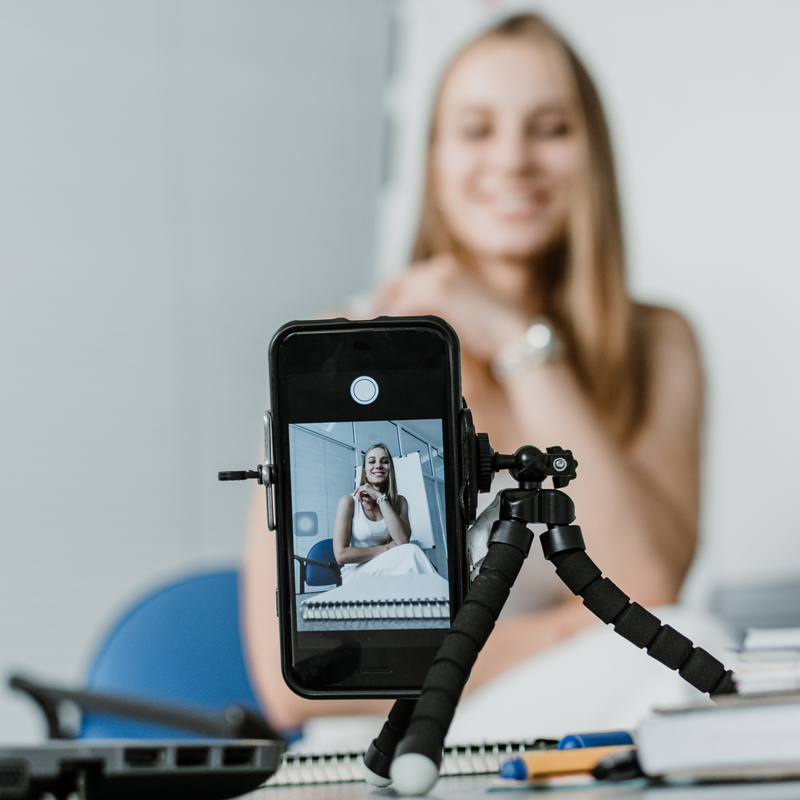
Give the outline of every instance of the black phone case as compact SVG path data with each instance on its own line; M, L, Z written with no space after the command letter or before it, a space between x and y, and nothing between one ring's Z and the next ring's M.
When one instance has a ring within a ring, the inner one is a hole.
M273 462L277 480L274 490L278 579L278 608L282 673L287 685L298 695L312 699L366 697L377 698L416 697L422 684L413 689L403 688L377 690L371 687L341 691L334 689L315 690L299 685L294 679L291 668L292 616L287 606L293 599L288 571L292 569L290 540L292 528L292 508L289 481L281 479L290 469L288 447L284 447L284 423L279 393L279 351L288 337L297 333L313 332L346 333L351 331L363 334L376 331L419 329L434 331L446 342L447 366L449 376L447 396L449 423L448 439L451 443L452 507L447 510L455 532L453 541L448 541L448 565L456 560L457 568L451 571L451 621L462 604L468 588L465 525L459 506L459 498L462 487L462 467L460 453L459 417L462 407L460 364L460 343L454 329L443 319L433 316L417 317L380 317L367 321L357 321L340 318L325 320L295 321L283 325L272 338L269 350L270 397L272 413Z

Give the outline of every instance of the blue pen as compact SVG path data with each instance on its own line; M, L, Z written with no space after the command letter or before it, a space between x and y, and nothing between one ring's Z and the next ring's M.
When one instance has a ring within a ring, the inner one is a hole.
M569 749L615 745L628 745L633 744L633 740L630 734L625 731L607 731L603 732L585 733L568 735L562 738L558 744L558 749Z
M528 775L527 769L523 760L519 758L515 758L506 761L502 765L499 773L502 778L506 779L522 781L526 780Z

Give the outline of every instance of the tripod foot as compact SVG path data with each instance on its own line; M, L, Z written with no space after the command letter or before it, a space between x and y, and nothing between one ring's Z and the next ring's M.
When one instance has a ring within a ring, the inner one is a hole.
M359 760L361 771L365 781L371 785L379 788L383 788L391 785L392 779L375 772L366 765L364 757Z
M397 745L404 736L416 705L416 699L398 699L393 706L388 716L387 720L378 736L370 745L360 763L363 776L368 783L377 787L385 787L391 784L390 768Z
M390 772L394 787L399 794L406 796L417 796L426 795L437 782L439 775L439 767L427 757L417 753L410 752L396 757L392 763Z

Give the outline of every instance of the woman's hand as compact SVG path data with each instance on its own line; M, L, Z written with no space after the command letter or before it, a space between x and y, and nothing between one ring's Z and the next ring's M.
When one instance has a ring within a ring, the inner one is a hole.
M492 360L504 345L521 337L529 325L531 315L525 315L519 309L473 277L450 256L438 256L422 264L415 265L385 285L377 295L374 305L374 313L398 316L408 316L432 314L444 318L455 328L463 347L476 357L486 361Z
M367 484L363 484L357 488L353 494L354 499L358 502L361 502L365 500L369 503L376 504L377 500L380 495L375 489Z

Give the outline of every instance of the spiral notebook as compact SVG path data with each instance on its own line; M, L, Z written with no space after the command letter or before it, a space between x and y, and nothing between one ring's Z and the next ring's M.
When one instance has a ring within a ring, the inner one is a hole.
M310 594L300 599L298 626L299 631L348 630L390 630L420 628L448 628L450 623L449 588L447 581L434 574L406 574L362 577L331 590Z
M316 754L285 753L282 765L275 774L267 781L266 786L282 786L350 782L363 780L360 764L364 751ZM491 743L462 746L445 747L440 775L447 776L479 775L497 773L504 761L521 753L556 747L557 740L538 739L534 741Z
M335 589L312 595L301 602L303 620L329 620L378 619L387 622L406 619L444 619L449 624L450 616L448 583L437 575L419 575L410 574L399 576L390 575L360 578Z

